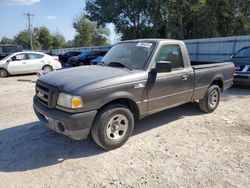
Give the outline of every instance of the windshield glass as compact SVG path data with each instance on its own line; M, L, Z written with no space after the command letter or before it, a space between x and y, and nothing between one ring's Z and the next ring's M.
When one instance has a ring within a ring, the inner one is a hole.
M245 49L241 49L240 51L236 53L234 57L239 58L249 58L250 56L250 48L243 48Z
M118 63L122 64L126 67L128 67L132 69L143 69L146 65L147 61L151 54L154 48L155 44L150 42L127 42L125 43L121 43L117 44L111 48L107 54L106 54L102 60L107 67L110 63L110 65L113 63Z
M92 51L87 51L86 52L82 52L82 53L78 55L80 56L85 56L90 54L91 52Z

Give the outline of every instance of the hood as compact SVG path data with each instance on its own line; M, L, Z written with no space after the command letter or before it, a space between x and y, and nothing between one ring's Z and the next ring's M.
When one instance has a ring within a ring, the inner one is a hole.
M106 67L98 66L80 66L82 67L71 68L53 72L47 74L39 78L39 82L40 81L54 87L57 87L60 91L69 92L69 93L83 86L107 79L113 78L126 75L132 74L132 72L126 69L110 67L104 66Z
M250 58L231 58L231 62L232 62L236 65L240 65L238 64L243 65L250 65Z

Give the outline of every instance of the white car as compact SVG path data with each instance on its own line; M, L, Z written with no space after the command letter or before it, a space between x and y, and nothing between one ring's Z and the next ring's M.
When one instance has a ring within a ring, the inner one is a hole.
M38 52L18 52L8 56L1 60L0 61L0 77L6 77L9 75L22 74L31 73L35 73L42 70L46 72L48 72L54 70L60 69L62 68L61 64L57 59L52 57L52 56L42 53Z

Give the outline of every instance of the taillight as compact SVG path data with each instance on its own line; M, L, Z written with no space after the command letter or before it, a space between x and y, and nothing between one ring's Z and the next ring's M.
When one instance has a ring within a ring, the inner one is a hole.
M233 78L235 75L235 66L233 66L232 75Z
M59 57L57 56L53 56L53 59L59 61Z

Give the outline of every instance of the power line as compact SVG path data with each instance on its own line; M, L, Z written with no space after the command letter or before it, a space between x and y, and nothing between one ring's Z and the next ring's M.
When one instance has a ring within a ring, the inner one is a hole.
M31 50L33 50L33 46L32 33L32 29L31 18L35 16L34 15L29 13L30 12L26 13L25 12L24 16L27 16L28 24L28 29L30 33L30 46Z

